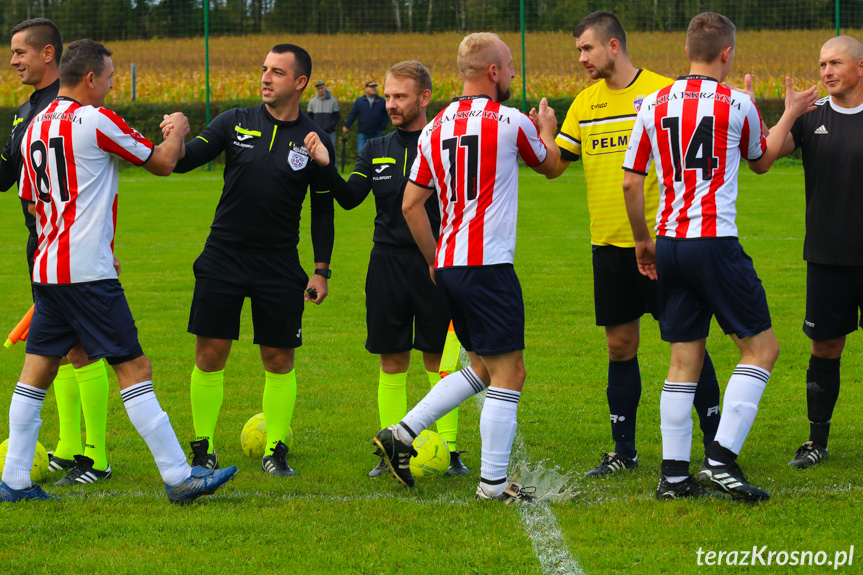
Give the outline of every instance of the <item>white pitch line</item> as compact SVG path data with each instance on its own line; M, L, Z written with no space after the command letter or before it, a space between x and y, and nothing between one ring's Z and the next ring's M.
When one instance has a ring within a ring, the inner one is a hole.
M536 556L544 573L549 574L572 575L587 575L576 560L570 553L551 507L548 503L541 502L530 504L517 504L525 532L530 540ZM513 444L510 466L518 464L524 467L530 462L520 433L517 432ZM478 405L481 411L486 395L485 391L476 396ZM463 361L462 366L469 365L469 360Z
M548 503L541 502L534 504L526 504L518 505L524 527L533 547L535 555L539 561L544 573L549 574L574 575L587 575L577 561L570 553L551 507ZM517 433L514 442L512 453L512 460L523 465L529 462L526 450L521 434Z

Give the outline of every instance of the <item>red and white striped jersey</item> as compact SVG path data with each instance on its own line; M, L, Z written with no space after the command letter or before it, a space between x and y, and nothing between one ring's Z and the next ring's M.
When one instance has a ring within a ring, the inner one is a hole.
M545 160L547 149L539 137L537 127L531 119L516 109L502 105L484 96L457 98L424 128L419 140L418 153L410 174L410 181L423 187L436 189L441 215L440 233L435 256L435 268L513 263L516 238L518 196L518 155L530 166L537 166Z
M23 164L19 196L35 203L38 234L38 246L34 256L33 282L45 284L66 284L118 278L113 266L113 242L116 219L116 200L119 178L119 158L138 166L147 161L152 153L153 144L110 110L81 105L73 100L60 97L34 118L21 144Z
M736 217L737 177L741 157L750 160L758 160L766 150L766 139L761 129L762 121L758 109L747 95L721 86L716 80L702 76L685 76L646 98L637 116L623 164L623 169L646 174L653 158L660 188L660 200L656 221L657 235L674 238L737 237Z

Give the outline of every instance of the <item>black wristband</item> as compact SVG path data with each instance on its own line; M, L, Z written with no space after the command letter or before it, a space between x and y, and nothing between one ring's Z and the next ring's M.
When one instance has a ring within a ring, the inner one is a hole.
M332 270L329 268L316 268L314 271L314 275L318 275L322 276L327 279L330 279L332 275Z

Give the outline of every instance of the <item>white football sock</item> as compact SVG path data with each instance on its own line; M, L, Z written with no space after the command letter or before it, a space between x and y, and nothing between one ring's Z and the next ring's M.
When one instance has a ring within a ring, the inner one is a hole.
M726 388L723 404L723 410L715 439L721 445L734 453L739 454L756 417L760 400L770 376L770 372L759 367L751 365L738 364L733 373Z
M494 387L489 387L481 415L480 426L482 445L480 480L480 486L487 495L494 497L502 494L507 486L507 471L512 447L517 427L517 410L521 392Z
M17 490L29 488L32 484L30 476L39 432L42 422L40 415L46 391L18 382L11 399L9 413L9 433L8 448L2 475L2 481L11 488Z
M167 415L162 409L154 392L151 381L145 381L120 391L128 415L133 425L145 441L151 452L164 482L170 486L179 485L191 475L191 468L186 461L186 457L178 441Z
M470 367L467 367L440 380L418 404L408 413L402 421L416 435L429 427L439 418L447 414L457 407L466 399L481 392L485 387L483 383Z
M661 428L663 456L663 460L690 461L693 428L692 413L694 399L697 383L682 383L670 382L666 380L661 393L660 402Z

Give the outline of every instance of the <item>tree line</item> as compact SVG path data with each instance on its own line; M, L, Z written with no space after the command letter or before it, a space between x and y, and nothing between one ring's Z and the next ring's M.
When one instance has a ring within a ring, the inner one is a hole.
M517 31L521 29L520 0L209 0L209 31L215 35L237 35L263 33L430 33L440 31ZM835 29L836 0L621 0L525 0L524 24L527 31L550 31L571 30L580 17L594 10L604 9L614 12L629 30L656 31L684 30L693 15L708 10L724 13L741 29ZM51 17L67 38L91 38L103 41L198 36L204 33L204 0L0 0L4 30L8 31L19 21L35 17ZM839 0L840 23L843 28L863 28L863 0Z

